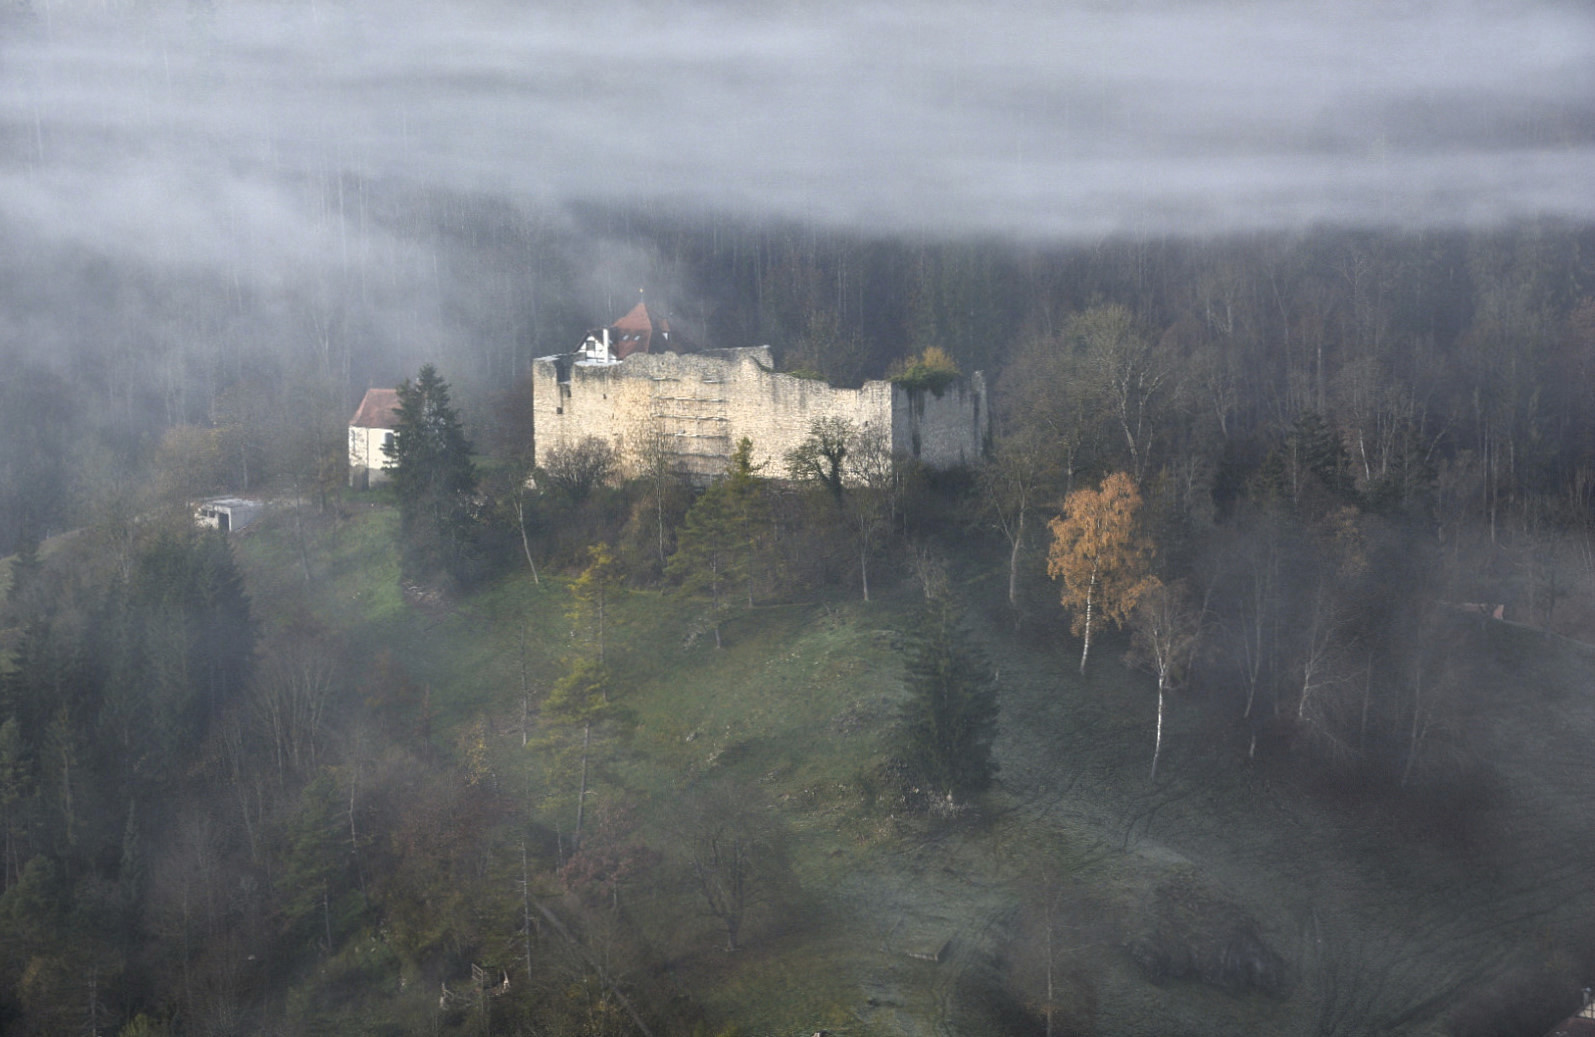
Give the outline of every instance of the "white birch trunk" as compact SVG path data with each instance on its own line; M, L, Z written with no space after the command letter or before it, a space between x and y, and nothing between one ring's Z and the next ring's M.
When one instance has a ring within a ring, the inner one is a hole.
M1160 757L1163 726L1165 694L1164 680L1160 675L1157 700L1157 718L1154 753L1148 782L1155 783L1157 770Z
M575 828L572 840L572 854L579 852L584 814L585 798L587 786L590 739L590 722L584 725L583 744L581 767Z
M1080 667L1080 673L1084 676L1091 643L1095 585L1097 581L1097 572L1094 566L1088 586L1086 602L1084 629L1084 641Z

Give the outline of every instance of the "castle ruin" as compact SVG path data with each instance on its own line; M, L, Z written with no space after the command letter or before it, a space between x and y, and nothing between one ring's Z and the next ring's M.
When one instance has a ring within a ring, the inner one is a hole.
M681 354L653 349L671 344L668 323L651 317L642 302L615 324L591 332L578 351L535 359L532 373L536 464L545 466L550 453L594 436L615 448L623 474L635 475L652 451L664 452L674 470L701 480L722 474L738 440L751 439L755 463L772 473L784 472L786 455L800 445L821 419L841 419L897 454L936 469L978 463L987 445L989 418L985 381L980 371L957 379L939 392L887 381L868 381L859 389L836 388L823 381L776 372L769 346L712 350Z

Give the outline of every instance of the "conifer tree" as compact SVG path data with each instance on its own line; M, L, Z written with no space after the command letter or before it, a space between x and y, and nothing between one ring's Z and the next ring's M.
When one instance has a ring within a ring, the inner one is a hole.
M213 718L245 689L253 658L256 630L242 579L224 536L176 526L160 532L138 553L130 580L111 594L103 628L106 674L99 720L103 737L109 737L124 778L137 784L173 781L181 771L183 747L197 741Z
M951 801L984 792L998 768L991 754L999 707L988 660L959 627L955 607L946 595L940 595L928 602L905 667L910 694L901 714L902 736L909 767L921 785Z
M278 849L276 872L279 916L286 934L322 949L322 954L331 955L345 926L364 906L357 897L349 844L341 814L341 792L331 769L325 769L303 788L297 808L284 822L282 843Z
M1285 444L1288 476L1293 500L1300 504L1307 475L1314 475L1328 493L1342 499L1354 497L1355 490L1348 451L1338 432L1316 411L1306 410L1298 414L1287 434Z
M688 512L677 538L679 544L666 569L667 576L678 581L682 594L710 598L709 620L717 648L721 646L720 621L727 608L727 597L735 586L744 588L748 607L753 607L753 590L762 506L762 485L752 461L752 441L744 436L730 460L725 478L712 485Z
M566 617L572 625L572 651L566 661L566 673L556 682L538 713L542 732L536 747L546 752L556 774L574 774L576 807L571 852L579 850L594 759L624 732L629 716L613 702L611 672L607 664L607 643L613 624L612 605L620 584L619 566L607 544L598 544L589 549L590 564L571 585L572 603Z
M612 606L621 586L621 573L619 564L608 544L600 543L589 548L589 566L569 585L573 600L565 618L571 623L573 644L577 658L587 658L601 668L606 662L606 646L610 630L614 623Z
M754 606L754 584L759 555L763 546L768 515L767 511L766 482L758 473L761 466L753 464L753 441L744 436L739 441L728 464L727 473L723 482L733 537L733 552L737 572L745 584L747 607Z
M476 488L476 472L470 457L471 447L458 414L450 404L449 387L432 364L423 365L414 383L408 380L397 389L399 404L393 439L384 446L401 512L401 528L404 542L403 567L407 576L428 581L445 578L459 583L465 577L472 539L470 504Z
M31 793L32 785L31 763L16 717L9 717L0 723L0 894L20 878L20 845L23 828L24 805Z
M733 533L721 483L709 489L688 512L678 535L678 548L666 566L666 576L679 581L679 592L686 596L707 596L709 600L707 620L713 632L716 648L722 647L720 625L726 607L724 598L728 582L734 578Z
M609 669L589 658L574 659L567 672L555 683L540 712L544 732L537 747L550 751L557 771L575 775L575 812L571 848L572 854L580 849L588 795L593 776L594 757L607 748L621 732L627 715L611 699L611 678Z

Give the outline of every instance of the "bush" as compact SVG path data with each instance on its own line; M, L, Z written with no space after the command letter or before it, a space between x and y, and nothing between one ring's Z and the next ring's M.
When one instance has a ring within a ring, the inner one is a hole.
M548 451L543 472L544 478L551 489L565 497L573 505L580 507L596 489L609 483L617 474L618 460L610 444L596 437L588 436L573 445L555 447Z
M948 353L939 347L931 346L922 351L918 356L896 362L887 375L891 381L910 389L928 390L938 397L962 374L958 365Z

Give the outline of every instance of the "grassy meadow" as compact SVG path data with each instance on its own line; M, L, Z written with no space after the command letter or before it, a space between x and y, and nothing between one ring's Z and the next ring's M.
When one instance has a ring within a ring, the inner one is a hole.
M1448 635L1471 680L1451 689L1436 723L1470 733L1457 787L1374 794L1307 780L1256 760L1218 705L1177 695L1171 699L1158 782L1148 782L1156 707L1151 679L1121 664L1122 645L1108 636L1085 677L1059 616L1035 615L1016 631L1001 605L1003 578L976 564L956 574L972 629L992 660L1001 700L998 785L979 807L943 817L907 809L889 779L895 717L903 696L903 640L918 594L906 577L874 603L833 598L735 611L723 627L724 648L690 634L681 603L651 590L628 591L616 607L610 640L617 698L632 724L595 770L590 810L617 803L640 815L643 838L670 853L675 802L707 781L743 790L784 834L789 872L778 901L749 914L740 951L730 954L688 883L660 878L633 889L628 909L668 963L669 981L705 1005L717 1029L749 1034L912 1035L1046 1032L1087 1034L1485 1034L1559 1018L1587 960L1592 864L1585 833L1595 785L1591 649L1505 624L1460 620ZM460 753L467 731L483 731L492 780L526 801L527 821L565 838L575 804L541 787L536 704L557 678L570 645L566 578L511 570L464 601L414 601L399 588L391 509L375 504L296 536L292 516L277 515L234 540L264 630L313 622L342 638L355 658L390 660L425 692L429 737L440 753ZM1277 972L1253 986L1160 971L1148 961L1203 963L1229 955ZM421 988L395 1004L394 1019L422 1019L436 994Z

